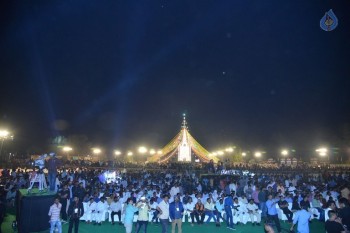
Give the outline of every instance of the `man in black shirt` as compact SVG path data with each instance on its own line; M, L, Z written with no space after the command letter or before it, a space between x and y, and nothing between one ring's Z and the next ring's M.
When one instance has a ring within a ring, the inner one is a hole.
M288 222L292 222L293 218L293 214L290 209L289 211L288 205L289 206L288 202L286 200L285 201L281 195L280 197L280 201L279 199L278 204L280 208L286 216L288 220Z
M70 191L67 184L65 184L62 190L61 190L59 194L60 196L60 201L62 204L61 212L61 216L63 221L67 221L67 208L68 200L70 200Z
M349 203L347 199L342 197L338 201L340 209L339 210L339 217L341 218L342 222L342 224L346 226L348 230L349 228L350 230L350 210Z
M325 229L327 233L345 233L345 230L342 224L341 223L341 219L338 218L336 212L332 210L331 209L328 213L329 219L326 221L325 225Z
M72 233L72 229L74 224L74 232L77 233L78 233L79 225L79 221L80 217L84 215L84 210L82 202L80 202L78 197L76 196L75 195L73 203L71 203L68 210L69 222L69 226L68 233Z

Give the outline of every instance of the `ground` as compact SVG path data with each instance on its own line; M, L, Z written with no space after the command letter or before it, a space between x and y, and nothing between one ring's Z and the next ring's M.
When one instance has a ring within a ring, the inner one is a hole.
M245 225L240 225L236 226L237 231L234 231L227 229L224 223L220 228L216 227L214 223L206 224L200 226L196 225L192 227L190 224L186 223L183 226L183 233L223 233L227 232L246 233L260 233L264 231L262 226L252 226L249 222ZM82 221L79 227L79 233L114 233L118 232L120 233L125 232L124 227L119 225L112 225L106 222L99 226L89 225ZM11 226L12 222L15 218L14 211L10 210L7 215L3 224L2 225L2 233L9 233L14 232ZM324 223L321 223L314 219L311 225L310 223L310 233L320 233L324 232ZM156 224L150 225L149 223L147 232L152 233L156 233L161 232L161 226ZM282 227L285 230L282 232L289 232L290 225L281 221ZM68 224L63 224L63 231L64 233L68 232ZM46 230L39 233L49 233L49 228ZM171 231L170 225L168 232L172 232ZM132 231L135 232L135 226Z

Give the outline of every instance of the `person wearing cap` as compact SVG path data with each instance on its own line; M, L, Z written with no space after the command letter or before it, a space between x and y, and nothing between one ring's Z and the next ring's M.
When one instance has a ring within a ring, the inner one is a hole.
M148 213L151 208L150 207L147 198L144 196L142 196L136 205L136 206L138 209L138 217L137 222L136 233L139 233L142 227L143 227L143 232L146 233L147 231L148 222L149 218Z
M169 208L169 215L172 222L172 233L175 233L176 224L177 225L178 231L178 233L182 233L182 219L184 211L184 208L182 202L180 202L180 198L177 196L175 196L175 198L174 202L170 203Z
M259 211L258 206L254 203L254 199L250 199L249 202L246 207L252 223L254 227L256 223L256 225L260 226L261 218L261 213ZM255 219L256 217L256 221Z
M79 197L75 196L73 202L74 203L71 203L68 210L69 222L69 226L68 233L72 233L73 226L74 224L74 232L77 233L78 233L79 225L79 221L80 217L84 215L84 210L82 202L79 201Z

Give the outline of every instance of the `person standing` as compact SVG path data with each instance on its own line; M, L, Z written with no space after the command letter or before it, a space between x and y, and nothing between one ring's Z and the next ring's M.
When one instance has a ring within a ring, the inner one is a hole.
M261 217L265 217L267 216L266 203L266 189L264 188L258 193L259 208L262 212L261 215Z
M67 184L65 184L63 188L60 192L60 198L62 206L61 211L61 216L63 221L66 222L67 222L68 218L67 217L67 210L68 202L70 199L70 191Z
M57 228L59 233L62 233L62 227L61 223L60 216L62 205L59 201L59 199L55 197L54 204L50 206L49 212L48 214L50 217L50 225L51 225L50 229L50 233L53 233L56 226Z
M272 220L274 221L277 228L278 233L282 232L281 231L281 228L276 207L277 202L278 204L278 199L273 199L272 193L268 195L268 200L266 202L267 211L267 215L268 219Z
M168 203L169 198L168 195L164 195L162 200L157 207L157 209L159 212L159 219L162 226L162 233L166 233L168 232L169 214L169 201Z
M72 233L72 230L74 224L74 232L77 233L78 233L79 225L79 221L80 217L84 215L84 210L82 202L79 201L79 197L75 196L73 202L74 203L71 203L68 210L69 222L69 226L68 233Z
M147 233L147 228L149 217L148 213L150 210L151 209L146 198L147 197L142 196L140 199L140 200L136 205L136 206L138 209L139 215L138 213L137 226L136 233L139 233L142 227L143 227L143 232L146 233Z
M232 195L227 195L224 201L224 206L226 215L226 219L227 227L228 229L235 230L234 223L233 225L233 220L232 209L234 208L233 204L233 200Z
M339 205L339 217L341 218L343 226L344 224L349 231L350 229L350 209L348 200L345 198L341 197L338 201Z
M124 224L126 231L126 233L131 233L132 231L133 222L135 211L136 213L139 209L133 205L133 200L132 198L128 198L127 201L127 206L125 207L124 216Z
M293 231L293 229L296 223L298 223L298 225L297 229L298 233L309 233L309 220L311 219L312 215L307 211L308 207L307 204L303 204L305 205L302 205L302 210L296 212L295 215L292 226L291 226L290 230Z
M49 188L51 192L55 192L55 188L57 172L58 163L59 163L58 159L56 158L56 154L54 153L50 153L50 159L48 161L48 174L49 184Z
M175 233L176 224L178 228L178 233L182 233L182 220L184 209L183 205L178 196L176 196L174 202L170 203L169 208L169 213L172 223L172 233Z
M346 232L342 224L341 223L341 219L337 217L337 213L333 210L329 210L331 211L328 211L328 219L325 224L325 229L327 233L344 233Z

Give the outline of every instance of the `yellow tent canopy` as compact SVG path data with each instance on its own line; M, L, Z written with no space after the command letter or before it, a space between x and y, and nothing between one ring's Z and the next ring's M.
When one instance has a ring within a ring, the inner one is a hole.
M210 155L210 153L196 141L188 131L186 119L184 114L182 127L181 131L165 146L163 148L159 154L154 155L149 158L148 159L149 162L155 162L162 163L166 162L174 156L178 154L179 152L179 147L184 137L185 138L186 138L190 147L192 152L203 162L208 162L212 159L215 163L219 160L214 156Z

